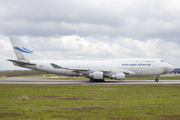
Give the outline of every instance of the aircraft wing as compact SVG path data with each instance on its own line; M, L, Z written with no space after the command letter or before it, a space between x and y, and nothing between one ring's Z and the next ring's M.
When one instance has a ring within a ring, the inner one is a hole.
M91 69L85 68L68 68L69 70L78 71L89 71Z
M107 73L111 72L111 70L97 70L105 73Z
M76 72L80 72L87 73L92 69L86 68L66 68L58 65L54 63L49 63L56 69L65 69L72 70ZM123 73L127 75L132 75L137 74L135 72L127 70L122 70L120 73ZM105 70L101 69L103 70L98 70L96 71L100 71L106 74L107 72L107 74L114 71L110 70ZM116 72L118 73L120 72Z
M35 65L37 64L27 62L15 60L7 59L7 61L9 61L19 65Z
M123 70L123 73L129 75L135 75L136 73L132 71L127 70Z
M89 71L91 69L85 68L66 68L53 63L49 63L56 69L67 69L75 71Z

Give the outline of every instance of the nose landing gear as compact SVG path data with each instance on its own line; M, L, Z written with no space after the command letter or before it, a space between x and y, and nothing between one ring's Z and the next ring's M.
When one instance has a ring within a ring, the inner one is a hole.
M156 76L155 82L159 82L158 76Z

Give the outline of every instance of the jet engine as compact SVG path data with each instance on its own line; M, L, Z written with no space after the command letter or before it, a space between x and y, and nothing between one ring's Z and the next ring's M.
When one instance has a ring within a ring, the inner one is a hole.
M118 73L114 75L110 75L109 77L110 79L123 80L125 79L125 74L123 73Z
M103 72L98 71L96 72L90 73L89 76L91 79L103 79L104 78L103 73Z

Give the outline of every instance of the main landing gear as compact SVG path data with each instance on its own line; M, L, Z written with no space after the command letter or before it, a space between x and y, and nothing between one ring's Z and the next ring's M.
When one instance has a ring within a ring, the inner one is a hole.
M90 79L90 82L105 82L105 80L103 79Z
M159 82L158 76L156 76L155 82Z

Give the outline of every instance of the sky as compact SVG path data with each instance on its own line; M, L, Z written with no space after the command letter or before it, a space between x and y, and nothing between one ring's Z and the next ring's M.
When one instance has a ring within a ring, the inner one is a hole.
M103 60L127 58L160 58L171 64L176 68L180 68L180 6L180 0L0 0L0 70L16 70L23 69L14 65L5 59L16 59L16 58L9 40L9 36L17 36L19 37L28 44L40 55L46 59L63 60Z

